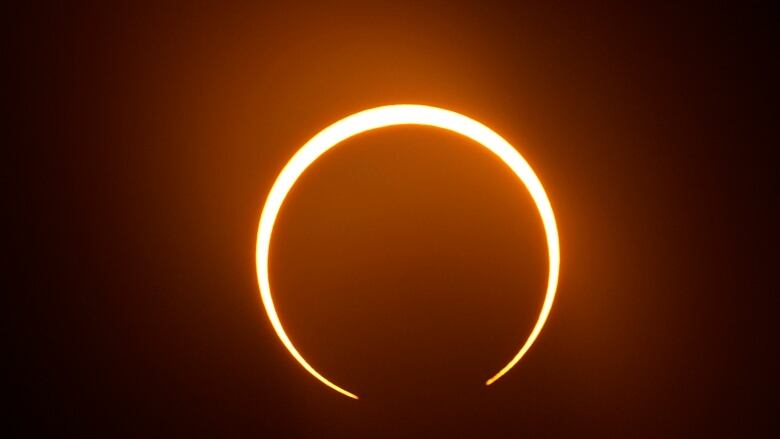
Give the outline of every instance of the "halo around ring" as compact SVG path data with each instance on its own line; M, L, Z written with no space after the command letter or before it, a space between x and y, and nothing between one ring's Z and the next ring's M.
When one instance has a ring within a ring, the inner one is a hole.
M484 125L470 118L451 111L425 105L388 105L359 112L338 121L318 133L296 152L279 174L269 193L261 214L256 247L256 264L259 287L264 308L278 337L293 357L311 374L327 386L346 396L357 399L356 395L331 382L314 369L300 354L287 336L276 312L271 293L268 268L270 242L275 221L286 196L302 173L323 154L341 142L360 133L384 127L399 125L419 125L436 127L458 133L475 141L488 149L501 159L523 183L531 195L540 214L546 235L549 261L549 269L546 293L541 312L531 333L514 357L500 370L485 382L489 386L510 370L528 351L538 336L548 317L555 297L560 267L559 237L552 207L540 181L523 157L502 137Z

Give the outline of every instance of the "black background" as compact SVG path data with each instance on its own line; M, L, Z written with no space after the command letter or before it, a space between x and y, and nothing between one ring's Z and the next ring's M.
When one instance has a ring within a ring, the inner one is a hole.
M764 135L772 125L760 110L769 104L770 16L764 9L607 4L488 4L484 2L388 2L293 6L281 4L147 5L59 4L6 12L11 140L4 146L6 188L12 188L7 216L22 226L10 229L12 285L6 290L12 417L26 431L105 435L127 434L298 437L465 437L756 434L770 426L776 350L770 319L776 289L771 281L775 195L768 152L777 144ZM529 197L501 164L480 148L457 136L421 128L394 128L353 138L320 160L295 187L282 210L272 246L272 280L279 313L296 345L319 371L362 397L354 402L323 386L295 363L277 339L262 310L255 279L254 244L260 209L274 178L291 154L321 128L355 111L391 103L423 103L459 111L487 124L512 142L535 169L551 198L561 234L562 269L557 301L534 348L510 373L489 388L481 384L511 358L532 326L541 302L547 268L542 228Z

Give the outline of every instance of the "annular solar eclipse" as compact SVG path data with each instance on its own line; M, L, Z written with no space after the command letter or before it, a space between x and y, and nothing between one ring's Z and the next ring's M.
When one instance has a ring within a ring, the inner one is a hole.
M429 126L451 131L472 139L492 152L508 166L530 193L543 222L548 250L549 270L545 297L541 311L530 334L514 357L505 366L485 382L490 385L507 373L527 352L537 338L548 317L554 301L558 280L560 264L559 238L555 219L550 202L540 181L525 159L502 137L486 126L470 118L452 111L424 105L390 105L370 109L356 113L338 121L319 132L298 150L280 172L269 193L261 214L256 245L256 264L260 293L265 310L277 335L290 354L311 374L327 386L346 396L357 399L356 395L333 383L313 368L297 350L287 335L275 309L269 281L269 249L275 221L286 196L298 179L310 165L326 152L348 138L371 130L398 125L412 125Z

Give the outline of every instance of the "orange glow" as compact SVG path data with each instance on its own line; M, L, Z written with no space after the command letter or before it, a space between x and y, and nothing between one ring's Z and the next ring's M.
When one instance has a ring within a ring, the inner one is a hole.
M280 340L294 358L310 373L326 385L344 395L355 399L359 397L333 383L316 371L299 353L285 332L274 307L268 273L269 249L274 224L285 197L303 172L324 153L346 139L369 130L398 125L417 125L430 126L452 131L474 140L494 153L514 172L530 193L540 214L545 231L549 258L549 270L546 294L540 314L531 333L514 357L499 371L485 382L490 385L510 370L528 351L538 336L548 317L555 297L560 264L559 238L552 207L540 181L526 161L506 140L484 125L458 113L434 107L419 105L390 105L366 110L347 117L322 130L297 151L282 170L273 185L265 203L260 219L256 249L256 261L258 281L262 300L269 319Z

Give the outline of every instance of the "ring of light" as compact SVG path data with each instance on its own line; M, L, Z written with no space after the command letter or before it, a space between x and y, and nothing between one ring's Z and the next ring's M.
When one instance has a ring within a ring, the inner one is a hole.
M478 142L499 157L520 179L530 193L540 214L545 231L549 258L549 270L546 294L540 314L530 335L512 360L486 382L489 386L512 368L527 352L538 336L550 312L556 292L560 261L558 230L551 205L540 181L526 161L506 140L484 125L458 113L434 107L419 105L391 105L366 110L347 117L322 130L297 151L282 170L273 185L263 208L259 224L256 248L256 263L259 286L263 305L277 335L290 353L306 370L326 385L346 396L357 399L358 397L333 383L316 371L299 353L286 334L275 309L271 294L268 267L270 242L275 221L286 196L297 180L308 167L324 153L346 139L367 131L384 127L409 124L435 127L455 132Z

